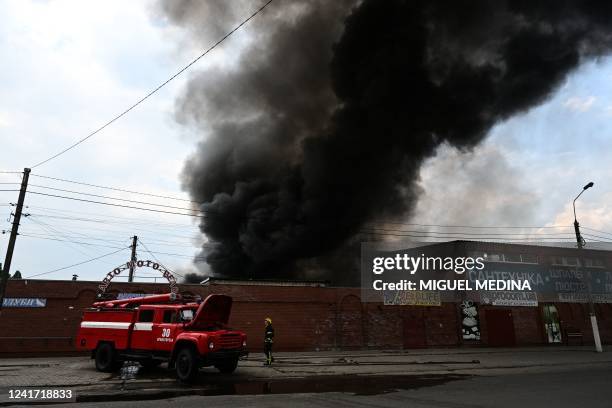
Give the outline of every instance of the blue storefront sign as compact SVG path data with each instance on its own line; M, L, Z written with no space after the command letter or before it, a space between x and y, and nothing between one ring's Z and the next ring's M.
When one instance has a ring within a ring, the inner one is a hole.
M47 299L45 298L4 298L2 306L5 308L39 308L46 307L46 303Z

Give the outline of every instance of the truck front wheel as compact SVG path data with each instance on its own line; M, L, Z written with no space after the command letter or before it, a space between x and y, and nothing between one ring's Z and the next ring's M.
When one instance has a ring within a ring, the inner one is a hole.
M178 352L175 363L176 367L176 371L178 379L183 382L190 382L194 380L198 373L199 366L198 365L197 356L195 352L192 348L188 347L184 347Z
M229 359L215 364L215 366L221 373L228 374L233 373L237 367L238 363L238 359Z
M95 358L96 370L103 372L112 372L118 368L118 360L116 351L113 345L109 343L102 343L96 348Z

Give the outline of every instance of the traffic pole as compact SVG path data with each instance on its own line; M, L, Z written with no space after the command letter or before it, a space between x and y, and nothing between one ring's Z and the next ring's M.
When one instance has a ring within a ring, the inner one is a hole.
M30 168L24 168L23 176L20 191L16 208L14 215L11 232L4 263L4 268L1 273L0 280L0 310L2 307L8 281L10 274L10 269L14 250L21 218L29 177L31 170Z
M133 282L134 271L136 266L137 259L136 250L138 237L134 235L131 248L132 250L129 272L128 282Z

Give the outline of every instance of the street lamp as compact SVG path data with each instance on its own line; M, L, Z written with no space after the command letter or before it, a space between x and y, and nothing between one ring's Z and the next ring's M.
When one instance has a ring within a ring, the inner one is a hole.
M576 211L575 204L577 199L589 188L593 187L594 183L593 182L589 182L588 184L583 187L583 189L576 197L573 201L574 221L574 225L578 248L581 249L585 246L585 242L580 233L579 226L576 215Z
M602 352L602 348L601 343L597 320L591 293L591 284L590 273L588 273L587 280L587 285L589 305L589 312L596 352ZM575 201L588 189L594 186L594 182L590 182L584 186L583 189L576 197L573 201L574 221L574 226L579 254L577 265L582 264L584 267L584 262L582 258L582 250L585 245L585 242L580 233L579 224L576 216Z

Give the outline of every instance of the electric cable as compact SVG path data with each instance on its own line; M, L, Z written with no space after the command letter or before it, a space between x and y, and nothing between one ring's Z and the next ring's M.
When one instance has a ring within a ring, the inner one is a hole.
M201 204L197 202L192 200L181 198L163 195L135 191L122 188L105 186L93 184L71 180L60 178L41 175L39 174L31 173L30 176L74 184L97 188L129 193L160 198L170 199L179 201L192 202L190 203Z
M45 196L64 199L97 204L132 209L160 213L188 216L192 217L201 218L206 217L203 215L182 213L163 210L146 208L113 203L102 202L98 201L58 195L39 192L33 191L28 191L29 194L32 194Z
M130 247L126 247L115 251L93 258L77 263L49 271L28 276L23 279L28 279L57 272L87 263L116 254L129 248Z
M131 111L185 71L218 46L267 7L274 0L269 0L253 13L221 38L215 43L164 82L159 85L136 102L120 113L86 136L54 155L30 167L33 169L40 166L60 156L81 144L101 131Z
M29 186L63 192L101 198L127 202L141 204L149 205L168 208L190 211L200 211L192 208L179 207L162 204L152 203L148 202L108 196L89 193L81 192L76 191L51 187L44 186L35 184L29 184Z
M83 242L79 242L70 240L66 240L57 238L51 238L35 236L31 236L27 234L18 234L21 236L39 239L49 240L63 242L68 242L77 244L82 245L86 245L103 247L115 249L119 249L119 247L91 243Z

